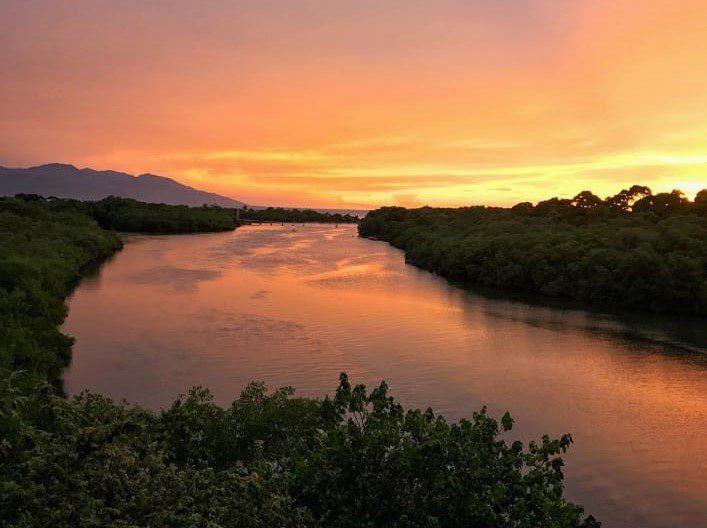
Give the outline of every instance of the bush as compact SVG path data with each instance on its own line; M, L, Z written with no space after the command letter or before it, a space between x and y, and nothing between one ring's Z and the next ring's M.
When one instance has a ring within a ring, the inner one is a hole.
M587 191L581 193L573 200L546 199L535 207L526 202L509 209L477 207L450 209L428 207L410 210L386 207L370 212L359 225L359 235L381 239L404 250L408 262L448 278L489 286L539 293L546 296L572 298L606 306L621 306L637 309L707 316L704 292L707 288L707 211L702 203L706 191L702 191L694 202L687 201L678 190L653 196L647 187L635 186L603 201ZM629 210L633 199L643 197L634 203L634 211Z
M29 396L19 397L10 378L0 388L0 488L0 513L7 527L50 526L198 526L259 527L263 526L378 527L599 527L592 517L584 518L582 508L563 500L562 455L572 442L569 435L523 446L520 442L507 443L501 436L512 428L513 420L507 413L499 423L483 410L453 425L429 411L405 410L389 395L385 382L368 394L363 384L352 387L343 373L334 399L318 400L295 398L289 388L268 394L261 384L251 384L228 409L216 406L205 389L194 389L167 410L156 414L87 393L67 401L40 387Z

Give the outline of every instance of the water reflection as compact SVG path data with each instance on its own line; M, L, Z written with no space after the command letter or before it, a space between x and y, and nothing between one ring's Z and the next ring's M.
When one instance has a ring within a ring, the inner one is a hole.
M269 386L294 385L299 394L319 396L332 391L341 370L370 385L384 377L405 405L430 406L456 419L486 405L497 415L509 409L517 419L516 435L525 440L543 434L571 432L576 442L568 459L568 495L580 501L607 526L690 527L707 526L707 331L701 319L593 312L533 298L510 298L457 288L432 275L403 264L402 254L383 243L356 238L354 227L246 227L233 233L170 237L131 237L124 251L102 269L100 276L80 286L71 300L66 330L77 338L72 365L66 375L66 388L71 394L87 388L157 409L196 383L210 387L220 403L227 403L252 379L263 379Z

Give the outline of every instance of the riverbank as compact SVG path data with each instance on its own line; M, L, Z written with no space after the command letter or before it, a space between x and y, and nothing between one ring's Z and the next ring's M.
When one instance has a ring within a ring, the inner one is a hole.
M636 212L612 211L608 207L585 210L567 204L547 210L527 204L530 208L511 209L476 207L453 209L424 208L411 210L395 207L387 207L370 212L359 224L359 235L385 241L404 251L407 262L451 280L511 290L536 293L550 297L573 299L603 307L619 307L665 313L707 316L707 207L686 205L673 211L659 214L653 211Z
M225 210L218 208L195 208L142 203L126 199L110 198L96 202L81 202L73 200L46 199L36 196L26 196L19 198L0 198L0 246L2 250L0 261L0 287L2 291L0 338L1 347L0 370L5 376L14 371L22 371L27 385L45 380L61 392L61 371L69 364L73 339L58 330L66 315L65 299L85 274L122 248L122 241L116 229L146 232L184 232L233 230L235 225Z
M236 222L243 220L250 222L281 223L332 223L337 224L356 223L360 220L359 217L345 212L337 212L331 211L325 212L308 209L273 207L254 209L245 207L241 209L231 209L229 210L236 220Z
M55 211L42 202L4 199L0 203L0 269L0 284L2 296L0 307L0 344L1 350L0 369L5 377L14 371L24 371L23 381L29 384L45 380L59 390L62 370L70 360L73 340L58 330L66 315L65 300L87 269L96 265L120 249L123 244L116 233L101 230L91 218L77 211Z
M44 203L11 199L0 202L0 242L3 248L1 293L3 362L0 380L0 517L8 527L99 525L190 525L324 527L366 525L375 526L465 526L494 527L539 525L558 528L594 528L599 525L578 506L563 499L562 457L572 441L568 434L527 446L507 443L500 436L511 429L514 420L507 414L498 422L483 410L453 425L429 411L404 411L381 384L371 392L342 376L334 397L322 399L293 398L290 388L267 393L261 384L250 384L230 407L216 406L207 390L198 388L176 401L168 410L155 413L89 393L65 400L44 384L55 372L45 364L55 358L57 368L68 360L72 339L56 330L66 313L64 299L71 285L88 263L108 256L121 248L118 235L100 229L92 219L78 212L53 210ZM32 343L36 330L48 337ZM52 338L62 346L45 347Z

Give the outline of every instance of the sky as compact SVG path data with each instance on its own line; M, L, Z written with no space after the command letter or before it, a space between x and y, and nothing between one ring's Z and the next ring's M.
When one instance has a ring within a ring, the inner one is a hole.
M557 196L569 197L586 188L604 197L636 183L650 186L656 192L680 188L689 196L707 185L707 9L704 0L264 0L250 1L228 0L0 0L0 166L20 167L59 161L84 167L166 175L188 185L234 197L250 204L358 208L386 205L507 205Z

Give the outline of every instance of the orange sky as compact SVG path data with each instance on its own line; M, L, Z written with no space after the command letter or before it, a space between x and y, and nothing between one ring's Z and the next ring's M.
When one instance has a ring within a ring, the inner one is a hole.
M363 207L391 204L416 205L509 204L591 189L602 197L637 182L661 191L679 187L690 195L707 185L707 6L702 0L542 0L377 0L71 1L0 0L0 166L25 166L54 161L134 173L153 172L255 204Z

